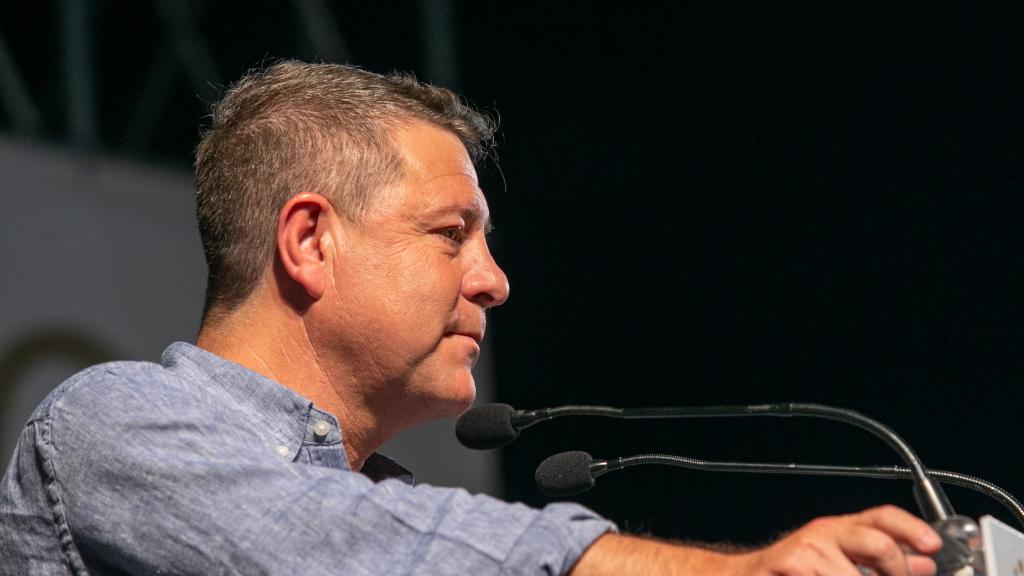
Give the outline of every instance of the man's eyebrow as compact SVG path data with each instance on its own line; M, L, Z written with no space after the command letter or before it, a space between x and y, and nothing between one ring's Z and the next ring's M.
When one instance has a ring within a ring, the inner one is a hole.
M423 217L427 220L441 217L448 214L457 213L468 222L473 222L480 221L481 227L485 233L490 233L493 229L493 224L489 213L481 214L482 211L476 206L468 206L463 204L453 203L432 208L424 212Z

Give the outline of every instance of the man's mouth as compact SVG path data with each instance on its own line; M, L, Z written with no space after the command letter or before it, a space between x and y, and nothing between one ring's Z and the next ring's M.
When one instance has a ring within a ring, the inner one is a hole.
M450 334L457 335L467 337L473 339L478 345L482 342L483 336L482 332L464 331L455 331Z
M486 317L473 315L464 314L459 317L454 318L452 323L447 326L446 335L457 335L466 337L471 339L479 346L482 342L484 338L486 327Z

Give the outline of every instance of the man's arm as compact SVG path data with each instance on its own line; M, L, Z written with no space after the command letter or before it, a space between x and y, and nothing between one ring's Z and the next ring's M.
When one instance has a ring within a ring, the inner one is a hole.
M698 548L675 545L643 538L610 534L601 537L588 549L571 572L571 576L638 575L660 574L671 575L722 574L729 575L809 575L818 574L858 576L859 572L855 564L870 568L885 576L904 576L935 573L935 564L929 557L904 552L904 548L923 554L934 554L942 546L939 537L925 522L896 507L885 506L850 515L816 519L768 547L740 554L726 554Z
M363 475L336 468L294 462L281 456L237 411L218 408L223 404L179 390L173 380L134 377L135 365L107 367L85 373L60 388L23 435L24 464L43 476L32 487L41 493L36 516L55 523L49 531L61 536L58 561L102 572L200 574L342 574L361 575L396 574L563 574L597 536L612 528L612 524L576 504L556 504L537 510L456 489L406 485L393 479L375 483Z

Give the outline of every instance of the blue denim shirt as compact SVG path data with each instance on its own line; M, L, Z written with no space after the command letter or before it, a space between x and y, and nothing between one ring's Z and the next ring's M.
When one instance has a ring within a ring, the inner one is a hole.
M592 540L615 526L581 506L555 503L539 510L456 489L412 485L402 469L380 455L369 458L362 474L351 472L336 419L284 386L188 344L175 343L164 352L161 364L134 362L107 363L87 369L62 384L37 408L21 435L13 458L0 483L0 572L4 574L344 574L348 575L413 574L558 574L568 571Z

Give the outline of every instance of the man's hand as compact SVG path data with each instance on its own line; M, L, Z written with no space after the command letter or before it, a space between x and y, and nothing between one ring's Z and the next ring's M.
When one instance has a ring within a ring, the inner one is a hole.
M743 574L806 575L818 574L855 576L860 573L854 564L864 566L886 576L904 576L934 574L936 569L933 560L926 556L904 552L908 549L923 554L934 554L941 546L941 539L925 522L901 509L891 506L883 506L852 515L822 518L813 521L769 547L739 556L748 563Z
M590 547L571 572L572 576L637 575L667 574L674 575L718 574L760 576L801 576L806 575L859 576L858 565L871 569L883 576L913 576L935 574L935 565L931 558L917 554L934 554L941 546L941 539L925 522L901 509L891 506L883 506L855 514L817 519L765 548L738 554L724 554L697 548L678 546L630 536L604 535Z

